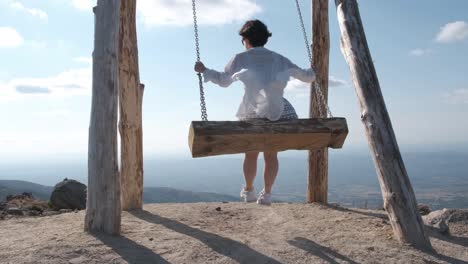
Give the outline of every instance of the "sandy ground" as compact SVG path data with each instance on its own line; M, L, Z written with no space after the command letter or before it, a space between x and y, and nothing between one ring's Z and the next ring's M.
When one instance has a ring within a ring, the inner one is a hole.
M270 207L260 206L256 204L228 203L199 203L197 204L162 204L146 205L143 211L123 213L122 236L91 235L83 232L84 212L37 218L23 218L0 221L0 263L135 263L468 263L468 229L466 225L451 226L452 230L457 230L449 236L440 235L434 231L430 231L432 243L437 253L422 252L400 244L392 237L392 230L383 211L332 208L319 205L293 204L275 204ZM220 212L215 209L221 207Z

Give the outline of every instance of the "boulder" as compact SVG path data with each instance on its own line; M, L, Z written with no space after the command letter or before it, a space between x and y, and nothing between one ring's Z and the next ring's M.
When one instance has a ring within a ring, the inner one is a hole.
M450 234L449 225L451 223L455 223L468 224L468 209L444 209L442 210L434 211L422 217L425 224L434 228L441 234Z
M13 215L21 216L24 215L23 210L20 209L16 207L10 207L12 208L8 208L6 211L8 214Z
M434 211L432 212L427 215L423 216L423 219L426 225L428 225L432 226L442 221L447 222L450 220L451 216L455 211L456 213L456 209L449 209L443 208L445 209Z
M417 206L419 211L422 216L427 215L432 212L431 211L431 210L429 206L424 204L418 204L418 206Z
M86 208L86 185L83 184L75 180L64 179L63 181L57 184L54 188L50 198L50 203L53 208L58 210L63 209L76 209L81 210Z

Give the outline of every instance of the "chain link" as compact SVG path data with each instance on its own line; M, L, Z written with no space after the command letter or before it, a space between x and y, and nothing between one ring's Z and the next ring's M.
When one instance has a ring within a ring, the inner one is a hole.
M200 50L199 45L198 26L196 8L196 0L192 0L193 19L194 23L194 30L195 40L196 54L197 62L200 62ZM205 97L203 84L202 77L201 73L197 73L199 81L200 98L201 116L201 117L203 121L208 121L207 116Z
M318 106L319 111L319 115L322 117L326 117L328 112L328 116L333 117L333 116L329 107L326 101L321 88L317 80L313 82L312 89L314 93L314 90L317 96L319 107ZM311 67L313 64L313 53L311 52L304 23L302 14L298 0L295 0L296 6L300 21L301 28L303 33L304 40L306 47ZM323 109L325 108L327 113L323 113L322 109ZM325 107L320 107L323 106Z

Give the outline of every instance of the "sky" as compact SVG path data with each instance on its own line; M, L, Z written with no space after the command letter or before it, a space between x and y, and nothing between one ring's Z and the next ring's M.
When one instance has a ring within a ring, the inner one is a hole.
M97 2L90 0L0 0L0 159L46 158L51 159L70 156L86 158L87 153L92 81L92 57L94 33L94 16L91 9ZM385 100L400 147L415 146L459 146L468 144L468 12L468 0L441 1L437 0L361 0L360 9L367 38ZM144 155L172 155L189 156L187 138L190 121L200 119L198 80L192 69L196 60L190 0L138 0L137 23L141 81L145 84L143 107ZM198 0L201 59L208 68L221 70L231 57L244 50L237 32L247 19L257 18L266 23L273 35L266 47L284 55L303 68L308 67L308 58L293 0ZM329 104L333 115L347 118L350 131L343 152L356 148L367 148L367 140L360 118L359 104L352 83L349 69L340 50L340 36L334 1L330 1L330 73ZM235 120L235 114L243 94L242 84L236 83L226 89L212 84L205 84L208 120ZM301 118L307 118L309 105L308 86L297 81L291 81L284 95L295 107ZM310 1L300 0L307 31L310 39Z

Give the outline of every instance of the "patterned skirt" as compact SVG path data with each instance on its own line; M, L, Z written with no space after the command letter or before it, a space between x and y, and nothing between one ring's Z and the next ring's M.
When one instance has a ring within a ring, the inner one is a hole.
M298 119L298 116L294 108L290 102L287 99L283 98L284 105L284 109L282 114L279 120L277 121L292 120ZM252 114L249 114L244 118L241 120L261 119L265 119L264 118L260 118L254 113L250 113Z

